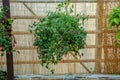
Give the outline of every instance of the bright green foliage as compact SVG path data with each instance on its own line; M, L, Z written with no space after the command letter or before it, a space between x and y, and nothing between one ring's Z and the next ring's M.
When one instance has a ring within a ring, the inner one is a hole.
M111 12L109 16L109 21L108 19L109 26L107 27L111 29L113 27L117 27L118 28L120 24L120 6L119 6L115 8L111 11Z
M115 8L111 11L111 12L109 16L108 23L108 28L111 29L114 27L117 29L116 33L116 37L117 43L118 45L118 41L120 38L120 27L119 29L120 25L120 6L119 6Z
M7 19L6 16L5 17L7 10L8 12L8 7L5 8L0 10L0 47L3 47L3 50L1 50L7 53L10 53L10 50L13 50L11 49L12 47L12 43L13 37L9 36L11 35L10 30L11 32L11 25L13 21L12 19ZM3 54L4 53L0 54L3 55Z
M35 23L31 26L30 27L29 31L33 33L35 38L34 45L38 47L39 49L39 58L42 62L42 65L49 69L50 69L48 65L50 64L48 63L57 64L59 60L60 61L62 60L62 56L65 54L69 54L70 50L71 51L76 55L78 54L79 49L82 49L86 43L86 36L87 34L83 27L85 21L87 17L83 15L78 14L75 16L71 16L71 14L73 11L73 5L68 9L70 1L71 0L67 0L57 6L57 11L55 12L48 12L47 16L45 18L41 18L39 22L33 22ZM54 72L53 68L51 71L52 72Z

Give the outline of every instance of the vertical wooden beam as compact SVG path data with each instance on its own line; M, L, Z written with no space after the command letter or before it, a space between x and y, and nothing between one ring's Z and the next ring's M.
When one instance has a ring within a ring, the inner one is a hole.
M104 47L103 45L104 53L104 61L105 59L104 64L104 72L102 73L106 73L104 74L108 73L109 70L110 72L109 68L108 55L108 47L106 45L108 44L107 40L108 38L107 34L109 33L103 33L103 39ZM107 14L108 15L107 11L108 13L108 8L107 3L108 5L107 0L104 4L104 12L103 16L104 20L103 18L104 25L103 23L103 29L107 31L108 30L107 27L107 16L108 18Z
M104 58L105 60L104 65L105 63L104 70L105 68L104 73L110 74L113 73L119 74L119 62L118 57L117 57L119 52L117 51L119 48L115 46L113 47L111 52L108 52L110 48L109 48L105 46L104 47ZM104 25L104 30L106 30L107 32L108 28L107 29L108 24L107 22L109 15L109 11L110 7L109 9L110 6L111 5L106 2L104 6L104 23L103 27ZM110 42L106 42L110 40L107 39L109 39L108 34L111 36L111 40L112 45L114 45L115 41L113 40L115 40L112 36L115 36L115 33L110 34L110 33L104 33L104 45L108 45ZM115 3L115 5L120 5L120 4L119 0L115 0L119 2ZM112 58L113 59L114 59L116 60L112 62L108 60ZM113 1L109 1L111 4L112 6L114 4Z
M12 54L8 54L8 52L6 55L7 59L6 57L7 61L7 80L15 80L13 79L14 77L13 64L13 56L12 51L9 52ZM5 8L7 6L9 9L6 14L6 18L10 18L10 4L9 0L2 0L3 4L3 8ZM11 27L10 30L7 31L10 31L9 37L10 35L11 37ZM10 49L12 50L12 44Z
M97 39L97 45L101 45L102 43L102 28L103 24L102 26L103 22L102 24L103 14L103 4L102 0L97 0L97 2L98 6L97 4L98 15L97 13L98 19L98 29L97 30L101 32L99 34L98 32ZM100 61L102 57L102 48L100 47L101 48L98 47L96 51L96 53L95 58L98 59L95 64L95 72L97 73L101 73L101 62Z

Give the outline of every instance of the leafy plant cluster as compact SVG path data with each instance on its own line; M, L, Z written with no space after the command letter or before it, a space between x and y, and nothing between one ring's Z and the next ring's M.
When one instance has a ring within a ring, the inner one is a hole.
M12 44L13 46L12 42L14 41L14 45L16 42L14 38L15 37L11 35L11 29L12 31L11 26L11 25L13 22L13 20L9 18L6 17L7 11L10 9L7 7L3 8L1 8L0 13L0 47L2 47L2 50L0 50L4 52L0 55L3 55L3 53L7 53L10 54L10 52L12 49Z
M115 8L110 12L110 13L108 21L108 26L109 24L108 28L110 29L115 28L117 29L116 34L116 40L117 40L116 44L119 45L120 43L120 6L119 6Z
M7 80L7 72L0 70L0 80Z
M62 56L65 55L69 54L69 52L71 52L75 55L77 55L79 50L80 49L84 48L84 46L86 43L86 36L87 34L83 27L84 26L84 22L87 18L86 16L79 14L72 16L74 6L72 4L70 7L70 0L66 0L61 3L57 5L56 10L55 12L51 12L50 10L45 18L41 18L39 22L34 22L32 26L31 24L29 31L34 34L35 39L34 42L34 46L37 46L39 49L39 58L42 62L42 65L51 70L52 74L54 71L54 70L49 68L49 66L48 66L50 63L55 64L62 60Z

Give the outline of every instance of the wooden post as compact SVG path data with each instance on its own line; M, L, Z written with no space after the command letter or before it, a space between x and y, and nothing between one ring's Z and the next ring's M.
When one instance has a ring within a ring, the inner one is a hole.
M6 55L7 59L6 57L7 61L7 80L15 80L13 79L14 77L13 64L13 55L11 50L9 55L8 52ZM6 14L6 18L10 18L10 4L9 0L2 0L3 6L3 8L7 6L9 9ZM11 29L7 31L10 31L9 37L10 35L11 37ZM12 44L10 49L12 50Z
M97 30L101 32L97 35L97 45L101 45L102 43L102 30L103 24L102 26L103 22L102 23L103 15L103 1L102 0L98 0L97 2L98 6L97 5L98 12L98 16L97 14L98 18L98 29ZM101 62L100 61L102 57L102 48L100 47L101 48L97 48L95 57L97 60L95 64L95 72L97 73L101 73Z

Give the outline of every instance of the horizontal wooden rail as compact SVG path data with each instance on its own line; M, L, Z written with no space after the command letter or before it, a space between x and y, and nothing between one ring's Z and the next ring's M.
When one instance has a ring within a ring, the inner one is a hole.
M115 33L115 31L113 30L106 30L102 31L101 32L99 31L87 31L88 34L93 34L106 33ZM19 35L31 35L33 34L28 31L13 31L12 34Z
M62 1L58 0L54 1L56 0L45 0L47 1L43 0L42 1L40 0L32 0L34 1L28 0L10 0L10 2L17 3L60 3ZM97 3L97 0L71 0L72 3ZM117 0L103 0L103 2L120 2ZM2 0L0 0L1 3Z
M106 47L111 48L120 48L120 46L110 45L86 45L85 48L102 48ZM31 46L18 46L13 48L16 50L32 50L37 49L37 47Z
M28 31L13 31L12 34L19 35L30 35L33 34ZM87 31L88 34L97 34L101 32L98 31Z
M86 45L85 48L102 48L106 47L111 48L120 48L120 46L110 45ZM17 47L13 47L13 49L18 50L34 50L38 48L34 46L15 46ZM0 47L0 51L1 50L4 48Z
M32 50L37 49L37 47L31 46L17 46L13 48L16 50ZM103 46L101 45L89 45L85 46L85 48L98 48Z
M46 16L10 16L14 19L38 19L39 21L40 18L44 18ZM88 18L97 18L97 16L93 15L88 15Z
M31 46L20 46L18 47L14 47L15 50L32 50L37 49L37 47Z
M12 34L19 35L31 35L33 34L28 31L13 31ZM97 34L101 32L95 31L87 31L88 34Z
M103 60L91 59L87 59L85 60L64 60L57 62L60 63L77 63L82 62L86 63L91 62L106 62L104 61L109 62L117 62L115 61L120 62L120 59L116 60L117 59L110 59L106 60L102 59ZM40 64L42 62L40 61L14 61L14 64ZM0 64L5 64L7 63L3 61L1 62L0 60Z
M13 47L13 49L18 50L33 50L38 48L34 46L15 46L17 47ZM89 45L85 46L85 48L94 48L103 47L100 45ZM0 47L0 51L1 50L4 48ZM112 46L111 45L111 47L112 47Z
M59 63L70 63L83 62L95 62L95 60L61 60L63 61L59 61ZM40 64L42 62L40 61L14 61L14 64ZM0 62L0 64L6 64L6 62Z
M31 35L33 34L28 31L13 31L12 34L17 35Z
M10 0L10 2L17 3L59 3L63 1L59 0L45 0L47 1L43 0L42 1L40 0L33 0L35 1L27 0ZM94 3L98 1L94 0L89 1L81 0L71 0L72 3L86 3L84 2L89 3ZM1 0L0 1L1 3Z

